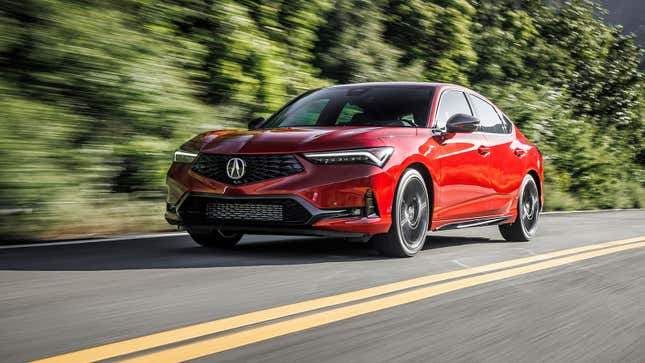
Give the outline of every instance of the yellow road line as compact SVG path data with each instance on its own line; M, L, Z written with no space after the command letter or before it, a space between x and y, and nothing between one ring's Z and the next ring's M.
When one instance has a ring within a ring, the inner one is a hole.
M644 240L645 236L596 244L563 250L476 267L420 277L330 296L262 310L161 332L77 351L35 361L39 363L76 362L94 362L124 355L221 332L288 316L356 301L420 286L475 274L517 266L572 254L632 243Z
M125 360L121 363L134 363L153 362L157 363L172 362L181 362L210 355L235 348L324 325L424 299L454 291L499 280L522 275L567 264L637 248L645 247L645 242L632 244L594 251L523 266L475 276L417 289L350 305L269 324L255 328L250 328L246 330L183 345Z

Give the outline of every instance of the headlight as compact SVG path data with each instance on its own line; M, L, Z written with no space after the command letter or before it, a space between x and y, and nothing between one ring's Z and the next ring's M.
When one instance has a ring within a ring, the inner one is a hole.
M385 164L395 149L392 147L377 147L379 148L360 149L336 151L304 153L304 157L314 163L319 164L333 164L356 163L361 163L375 165L381 168Z
M197 156L198 154L193 152L189 152L181 149L174 152L173 161L173 162L180 163L192 163Z

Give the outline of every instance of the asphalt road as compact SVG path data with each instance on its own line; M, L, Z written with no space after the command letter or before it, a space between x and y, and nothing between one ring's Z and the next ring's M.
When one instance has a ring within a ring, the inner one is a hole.
M645 243L645 210L543 215L537 238L528 243L504 243L494 226L432 234L420 255L411 259L383 259L365 245L330 239L269 236L249 236L233 251L212 251L197 246L186 236L178 236L68 245L0 249L0 362L20 362L44 358L144 336L145 347L127 341L81 355L62 356L59 361L75 361L97 356L113 360L131 358L154 362L190 359L212 362L405 362L435 361L466 362L645 362ZM256 320L237 319L238 315L382 285L420 277L427 280L358 299L338 298L328 305L298 311L302 304L284 308L284 314L277 317L268 312L255 313ZM208 330L203 323L228 317L237 317L220 323L224 330ZM641 237L610 246L597 243ZM148 337L152 334L182 327L188 328L179 331ZM485 269L472 268L500 262L505 263ZM126 354L110 357L121 348ZM442 274L453 271L463 276ZM235 319L246 321L234 326Z

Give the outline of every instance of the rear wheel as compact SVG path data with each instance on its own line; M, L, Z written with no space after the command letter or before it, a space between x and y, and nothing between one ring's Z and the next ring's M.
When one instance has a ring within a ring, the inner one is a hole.
M429 224L431 208L426 185L422 176L416 169L407 169L400 180L394 199L392 215L392 225L388 233L374 236L372 240L373 246L383 255L395 257L411 257L418 253L423 247L425 242Z
M235 233L222 231L218 229L209 229L201 230L203 229L195 230L187 227L187 230L192 239L198 244L204 247L213 248L230 248L234 246L239 242L243 235L242 233Z
M526 175L523 181L518 200L517 211L517 217L514 223L501 225L500 224L499 229L505 240L510 241L517 241L519 242L528 241L536 234L541 204L538 189L535 181L531 175Z

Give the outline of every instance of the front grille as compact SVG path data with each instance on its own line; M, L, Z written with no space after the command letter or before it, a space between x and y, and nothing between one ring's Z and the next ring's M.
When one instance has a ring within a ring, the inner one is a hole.
M200 154L192 166L192 171L211 179L221 182L234 185L239 185L257 182L270 179L283 177L299 173L304 171L303 167L294 155L285 154L279 155L234 155L212 154ZM244 175L238 179L233 179L228 177L226 169L228 161L232 158L238 158L243 160L245 164L245 168Z
M252 198L246 197L230 199L195 195L191 195L184 201L179 210L180 215L186 225L202 223L228 225L242 225L251 223L258 224L306 224L312 217L308 210L295 200L288 198Z

